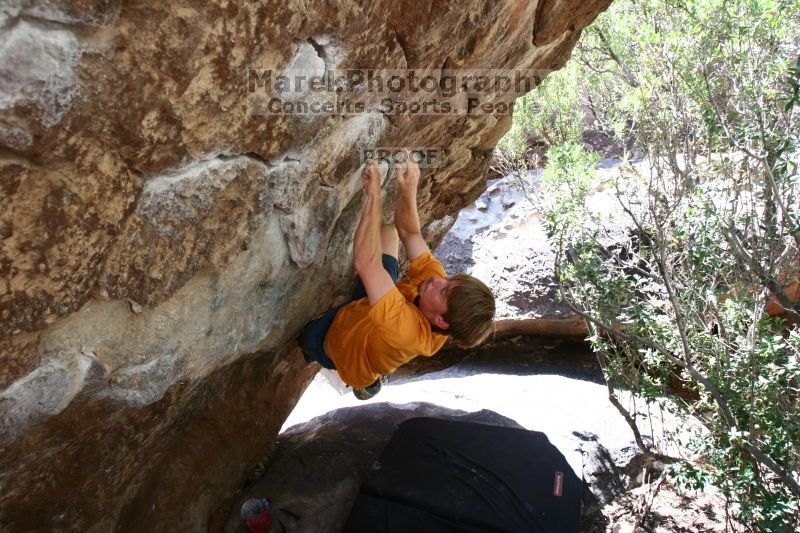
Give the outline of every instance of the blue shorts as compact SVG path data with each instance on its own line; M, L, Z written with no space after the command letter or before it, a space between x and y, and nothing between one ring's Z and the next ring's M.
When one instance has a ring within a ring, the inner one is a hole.
M307 356L310 360L315 361L325 368L335 369L335 365L325 352L324 345L325 336L339 310L348 303L333 307L320 317L307 324L301 333L301 343L307 351ZM397 258L387 254L382 254L382 261L383 267L389 274L393 282L397 283L399 275L399 264ZM367 297L367 292L359 276L351 298L350 302Z

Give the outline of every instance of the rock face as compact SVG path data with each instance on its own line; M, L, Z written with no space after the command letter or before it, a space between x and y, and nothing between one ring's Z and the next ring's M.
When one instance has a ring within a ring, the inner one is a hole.
M203 530L213 509L241 484L249 468L259 459L314 372L298 355L292 341L303 324L343 295L352 276L350 248L360 209L359 150L376 146L447 147L438 167L422 179L419 202L427 239L437 243L452 223L452 214L481 194L491 150L510 125L509 116L490 114L408 116L372 113L301 116L249 114L247 69L411 68L428 69L554 69L564 64L580 32L611 0L471 0L465 3L377 2L152 2L15 0L0 8L0 369L0 530ZM511 98L498 90L496 100Z

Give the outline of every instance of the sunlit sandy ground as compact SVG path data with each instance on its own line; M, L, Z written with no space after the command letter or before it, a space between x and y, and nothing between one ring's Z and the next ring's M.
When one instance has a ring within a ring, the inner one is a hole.
M609 451L635 445L630 429L614 407L608 401L606 385L599 383L599 370L578 373L564 365L553 368L537 364L534 360L521 355L516 363L489 353L428 374L398 377L385 385L377 396L364 402L345 389L335 373L326 371L318 374L286 421L282 430L333 410L378 402L388 402L399 405L426 402L449 408L471 412L487 409L514 420L526 429L544 432L555 446L563 453L578 476L582 473L582 448L588 437L597 438ZM561 358L564 354L562 347L554 350L538 350L532 357ZM582 364L593 361L581 353Z

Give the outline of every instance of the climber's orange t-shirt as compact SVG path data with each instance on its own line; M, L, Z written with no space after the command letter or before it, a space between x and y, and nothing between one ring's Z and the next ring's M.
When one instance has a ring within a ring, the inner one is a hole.
M371 384L382 374L390 373L418 355L430 356L436 353L446 341L446 336L432 332L430 323L413 302L418 294L419 285L426 279L436 275L447 277L443 267L430 252L424 252L409 265L408 279L399 282L374 305L370 306L368 298L362 298L344 306L337 314L326 335L325 350L345 383L355 387L365 387Z

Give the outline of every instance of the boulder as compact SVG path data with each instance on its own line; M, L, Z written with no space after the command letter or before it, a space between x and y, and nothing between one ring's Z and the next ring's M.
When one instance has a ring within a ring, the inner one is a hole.
M253 113L250 69L326 71L333 69L541 69L543 74L564 64L581 31L611 0L470 0L465 3L275 1L154 2L14 0L0 9L0 352L0 530L204 530L211 511L237 488L275 435L315 370L299 358L294 339L303 324L345 295L352 278L351 241L360 211L360 154L374 146L439 147L445 155L422 179L419 202L425 237L436 245L452 223L455 212L480 196L493 147L510 125L510 116L499 113L404 115L378 112L294 115ZM491 101L512 101L514 95L499 88L487 91ZM393 185L386 181L385 216L391 215Z
M534 170L530 177L531 183L523 188L516 178L508 176L492 181L485 192L472 204L463 209L452 227L443 239L436 251L448 273L466 272L484 280L494 291L497 299L496 332L519 333L530 335L560 337L586 337L587 329L583 320L571 311L567 305L559 301L555 271L555 253L548 241L536 198L524 191L537 190L542 170Z

